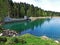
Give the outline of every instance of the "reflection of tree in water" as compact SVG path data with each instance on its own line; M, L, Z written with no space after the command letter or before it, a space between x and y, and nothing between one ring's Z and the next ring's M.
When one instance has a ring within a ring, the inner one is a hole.
M38 19L34 21L31 23L32 28L31 26L32 31L34 29L34 25L36 27L40 25L41 27L41 23L42 25L45 20L46 19L44 19Z
M36 20L31 22L29 21L30 22L24 21L26 22L21 22L9 24L4 25L4 27L8 29L15 30L18 32L20 32L24 30L31 29L33 30L35 25L36 28L39 24L41 27L41 23L42 25L46 19L38 19ZM7 27L8 26L10 27Z
M48 18L45 20L49 22L51 19L52 18Z

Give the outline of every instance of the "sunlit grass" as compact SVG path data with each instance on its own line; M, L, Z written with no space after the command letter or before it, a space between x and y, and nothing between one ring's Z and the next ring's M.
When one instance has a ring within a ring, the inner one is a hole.
M37 37L29 34L25 34L21 36L11 37L2 37L4 36L0 37L0 45L60 45L60 43L53 42L55 41L51 39L46 40L45 38L45 40L41 38L43 37ZM7 39L7 40L6 41L6 39Z

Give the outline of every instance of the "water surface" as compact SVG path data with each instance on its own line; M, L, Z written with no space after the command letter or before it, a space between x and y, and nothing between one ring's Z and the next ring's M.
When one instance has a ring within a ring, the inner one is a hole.
M34 21L27 21L21 22L17 22L5 24L2 26L7 29L16 30L18 32L20 33L18 34L24 34L28 33L36 36L47 36L47 37L55 39L60 40L60 18L53 18L49 19L38 19Z

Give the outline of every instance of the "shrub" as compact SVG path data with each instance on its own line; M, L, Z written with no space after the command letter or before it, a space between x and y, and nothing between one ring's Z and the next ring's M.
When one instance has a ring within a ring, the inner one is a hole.
M6 42L7 40L7 38L5 37L0 37L0 42Z
M13 42L18 43L20 42L18 38L14 38L13 41Z
M20 43L24 44L27 43L25 40L21 38L20 41Z

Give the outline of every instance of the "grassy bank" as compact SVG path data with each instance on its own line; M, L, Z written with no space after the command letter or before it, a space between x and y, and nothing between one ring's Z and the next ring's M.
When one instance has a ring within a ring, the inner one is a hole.
M23 34L25 35L14 37L0 37L0 45L60 45L60 43L59 43L53 42L55 41L50 39L46 40L48 39L43 39L42 37L38 37L28 34Z

